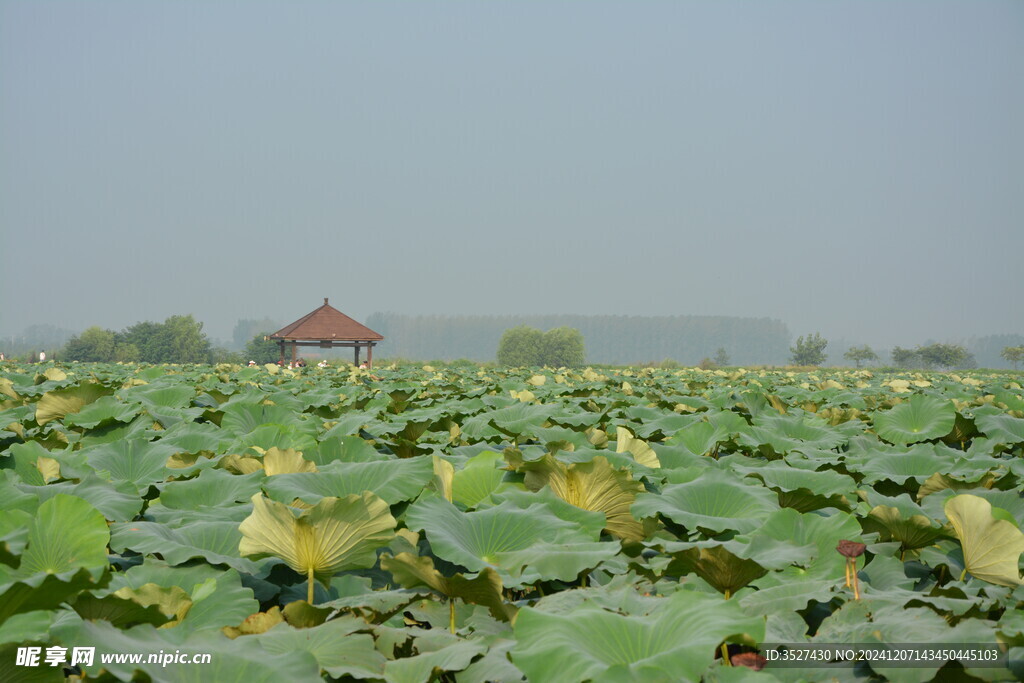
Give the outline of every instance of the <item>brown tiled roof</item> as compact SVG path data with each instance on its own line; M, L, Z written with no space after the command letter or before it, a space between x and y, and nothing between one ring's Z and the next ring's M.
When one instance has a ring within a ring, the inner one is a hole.
M381 341L384 337L342 313L328 304L328 300L325 296L323 305L298 320L270 335L271 339L326 341Z

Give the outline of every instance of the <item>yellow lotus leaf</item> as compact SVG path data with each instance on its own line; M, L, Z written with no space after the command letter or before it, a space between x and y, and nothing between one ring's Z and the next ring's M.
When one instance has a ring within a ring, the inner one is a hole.
M307 472L318 472L317 467L314 463L304 459L301 452L294 449L281 449L277 447L270 447L263 458L263 467L268 476L283 474Z
M342 498L326 497L297 517L291 508L258 493L253 496L253 513L239 525L242 537L239 547L241 556L270 555L281 558L291 568L302 575L328 583L331 577L342 570L372 567L376 562L376 548L386 545L394 536L396 521L391 515L388 504L369 491L359 495L350 495Z
M964 494L951 497L946 501L944 509L962 545L966 569L972 576L992 584L1015 587L1022 583L1018 567L1020 555L1024 550L1024 535L1014 522L1007 520L1008 514L1005 510L994 509L986 499L974 495Z
M635 437L627 428L620 426L617 429L617 442L616 451L619 453L629 452L638 463L647 467L654 468L661 468L660 462L656 454L650 446L643 440Z
M589 462L566 465L547 453L541 460L522 464L526 473L524 481L528 489L537 490L547 486L560 498L572 505L587 510L603 512L606 518L605 528L612 534L625 540L642 540L646 536L642 523L632 516L630 509L638 493L645 490L641 483L633 480L630 472L613 468L606 458L598 456Z

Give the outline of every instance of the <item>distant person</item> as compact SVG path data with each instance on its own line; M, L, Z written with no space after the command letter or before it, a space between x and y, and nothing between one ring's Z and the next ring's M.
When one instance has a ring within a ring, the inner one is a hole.
M328 367L328 363L327 363L326 359L320 361L316 366L320 368L324 368Z
M298 368L302 368L306 367L306 363L304 359L301 358L296 361L295 366Z
M41 363L45 362L46 358L46 354L45 351L40 351L39 354L38 362Z
M366 360L362 361L359 367L361 369L368 369L368 364Z
M251 367L256 366L256 362L254 360L250 360L247 365Z
M4 353L0 352L0 362L2 362L6 360L5 355Z

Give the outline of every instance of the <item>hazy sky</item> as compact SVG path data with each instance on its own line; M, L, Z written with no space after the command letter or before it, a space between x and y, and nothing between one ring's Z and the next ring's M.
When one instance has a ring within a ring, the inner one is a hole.
M964 2L29 2L0 0L0 335L45 322L77 330L93 324L119 329L137 321L193 312L215 337L228 338L238 318L298 319L324 298L359 320L376 311L447 313L719 314L780 318L793 332L903 345L989 333L1024 332L1024 2Z

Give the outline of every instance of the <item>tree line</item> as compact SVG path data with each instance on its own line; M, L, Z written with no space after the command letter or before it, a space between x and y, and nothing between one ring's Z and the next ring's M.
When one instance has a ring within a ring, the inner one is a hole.
M119 332L94 326L71 338L57 354L61 360L91 362L201 363L213 362L217 359L209 340L202 330L203 324L195 320L192 315L176 315L168 318L162 323L147 321L137 323Z
M382 356L424 359L452 359L463 358L479 361L493 361L503 333L508 329L523 325L543 330L568 327L579 331L586 340L586 362L597 364L637 364L673 359L685 365L695 365L703 359L718 356L720 349L736 364L785 364L791 338L787 326L779 320L716 316L539 315L508 316L488 315L450 316L446 315L416 316L391 313L374 313L366 319L365 324L387 338L379 347Z
M925 345L919 345L912 349L895 346L891 352L891 365L898 368L909 369L940 370L977 367L977 362L972 353L963 345L944 343L933 343ZM824 365L826 358L825 350L829 342L818 333L811 335L798 337L794 345L790 349L790 361L793 365L806 366ZM868 345L850 347L842 356L847 360L854 363L858 369L864 363L880 362L880 356ZM1019 363L1024 361L1024 345L1003 347L1001 357L1012 364L1016 370Z

